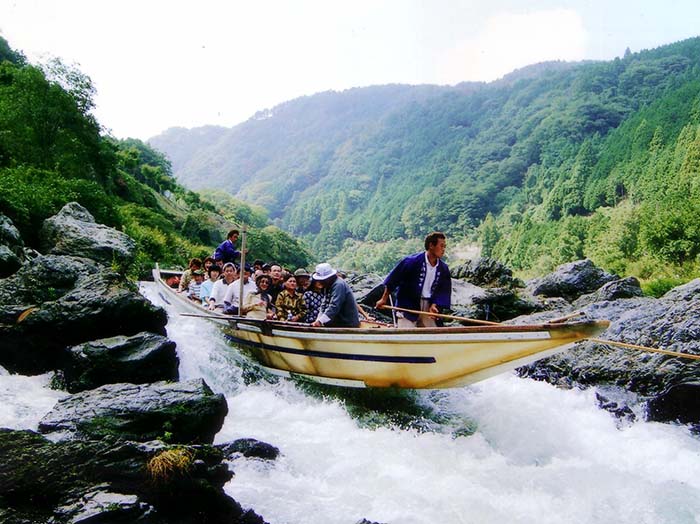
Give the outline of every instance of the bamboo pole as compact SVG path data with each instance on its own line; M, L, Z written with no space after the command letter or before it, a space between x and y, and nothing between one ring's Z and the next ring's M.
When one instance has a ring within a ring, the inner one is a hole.
M403 308L392 306L384 305L381 309L387 309L411 313L421 315L427 315L433 317L469 322L477 324L490 325L500 325L499 323L495 322L473 319L462 317L450 315L434 313Z
M245 267L246 245L246 239L247 229L245 225L243 225L241 233L241 249L239 277L239 303L238 312L239 316L243 316L243 307L244 279Z
M549 324L561 323L566 321L583 315L584 313L580 311L578 311L558 318L552 319L546 322Z
M605 345L618 346L623 348L632 349L640 351L651 352L658 353L675 357L696 360L700 360L700 355L696 355L683 353L638 345L594 338L588 338L587 340Z

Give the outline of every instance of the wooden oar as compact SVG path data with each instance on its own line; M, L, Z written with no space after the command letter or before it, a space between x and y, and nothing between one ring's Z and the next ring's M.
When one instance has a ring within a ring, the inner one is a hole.
M469 318L450 315L433 313L403 308L392 306L384 305L381 309L387 309L416 314L421 315L427 315L433 317L469 322L477 324L490 325L500 325L499 323L495 322L473 319Z
M624 348L637 350L641 351L658 353L681 358L696 360L700 360L700 355L696 355L683 353L638 345L594 338L587 338L587 340L606 345L618 346Z

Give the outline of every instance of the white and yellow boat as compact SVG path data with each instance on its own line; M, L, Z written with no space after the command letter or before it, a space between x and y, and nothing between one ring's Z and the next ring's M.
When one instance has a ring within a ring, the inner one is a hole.
M358 328L315 328L305 324L252 319L211 312L180 294L166 284L162 276L177 273L156 268L153 273L163 299L195 315L201 315L220 324L228 340L242 349L267 371L279 375L306 379L321 383L349 387L386 387L431 389L457 387L483 380L562 351L575 342L598 335L608 327L609 321L574 321L528 325L500 325L399 329L392 326L369 325Z

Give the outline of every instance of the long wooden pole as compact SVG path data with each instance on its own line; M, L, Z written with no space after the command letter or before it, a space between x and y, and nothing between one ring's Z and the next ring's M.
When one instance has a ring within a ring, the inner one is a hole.
M632 344L601 339L593 338L588 338L587 340L606 345L617 346L629 349L634 349L640 351L651 352L658 353L681 358L696 360L700 360L700 355L696 355L677 352L655 348Z
M477 324L490 325L500 325L499 323L495 322L473 319L451 315L432 313L392 306L384 305L381 309L387 309L411 313L421 315L427 315L435 317L453 320L464 321L473 323Z
M238 316L244 316L242 311L243 307L244 279L245 267L246 245L246 237L247 229L244 224L242 228L241 243L241 249L239 277L239 299Z

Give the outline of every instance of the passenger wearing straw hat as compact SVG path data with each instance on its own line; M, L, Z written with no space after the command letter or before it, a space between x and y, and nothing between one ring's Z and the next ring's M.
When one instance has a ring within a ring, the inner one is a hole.
M328 306L320 313L318 317L312 324L312 326L337 327L359 327L360 323L358 313L357 304L351 289L344 279L338 278L337 271L328 263L321 263L316 266L316 270L312 276L313 279L321 282L329 295Z

